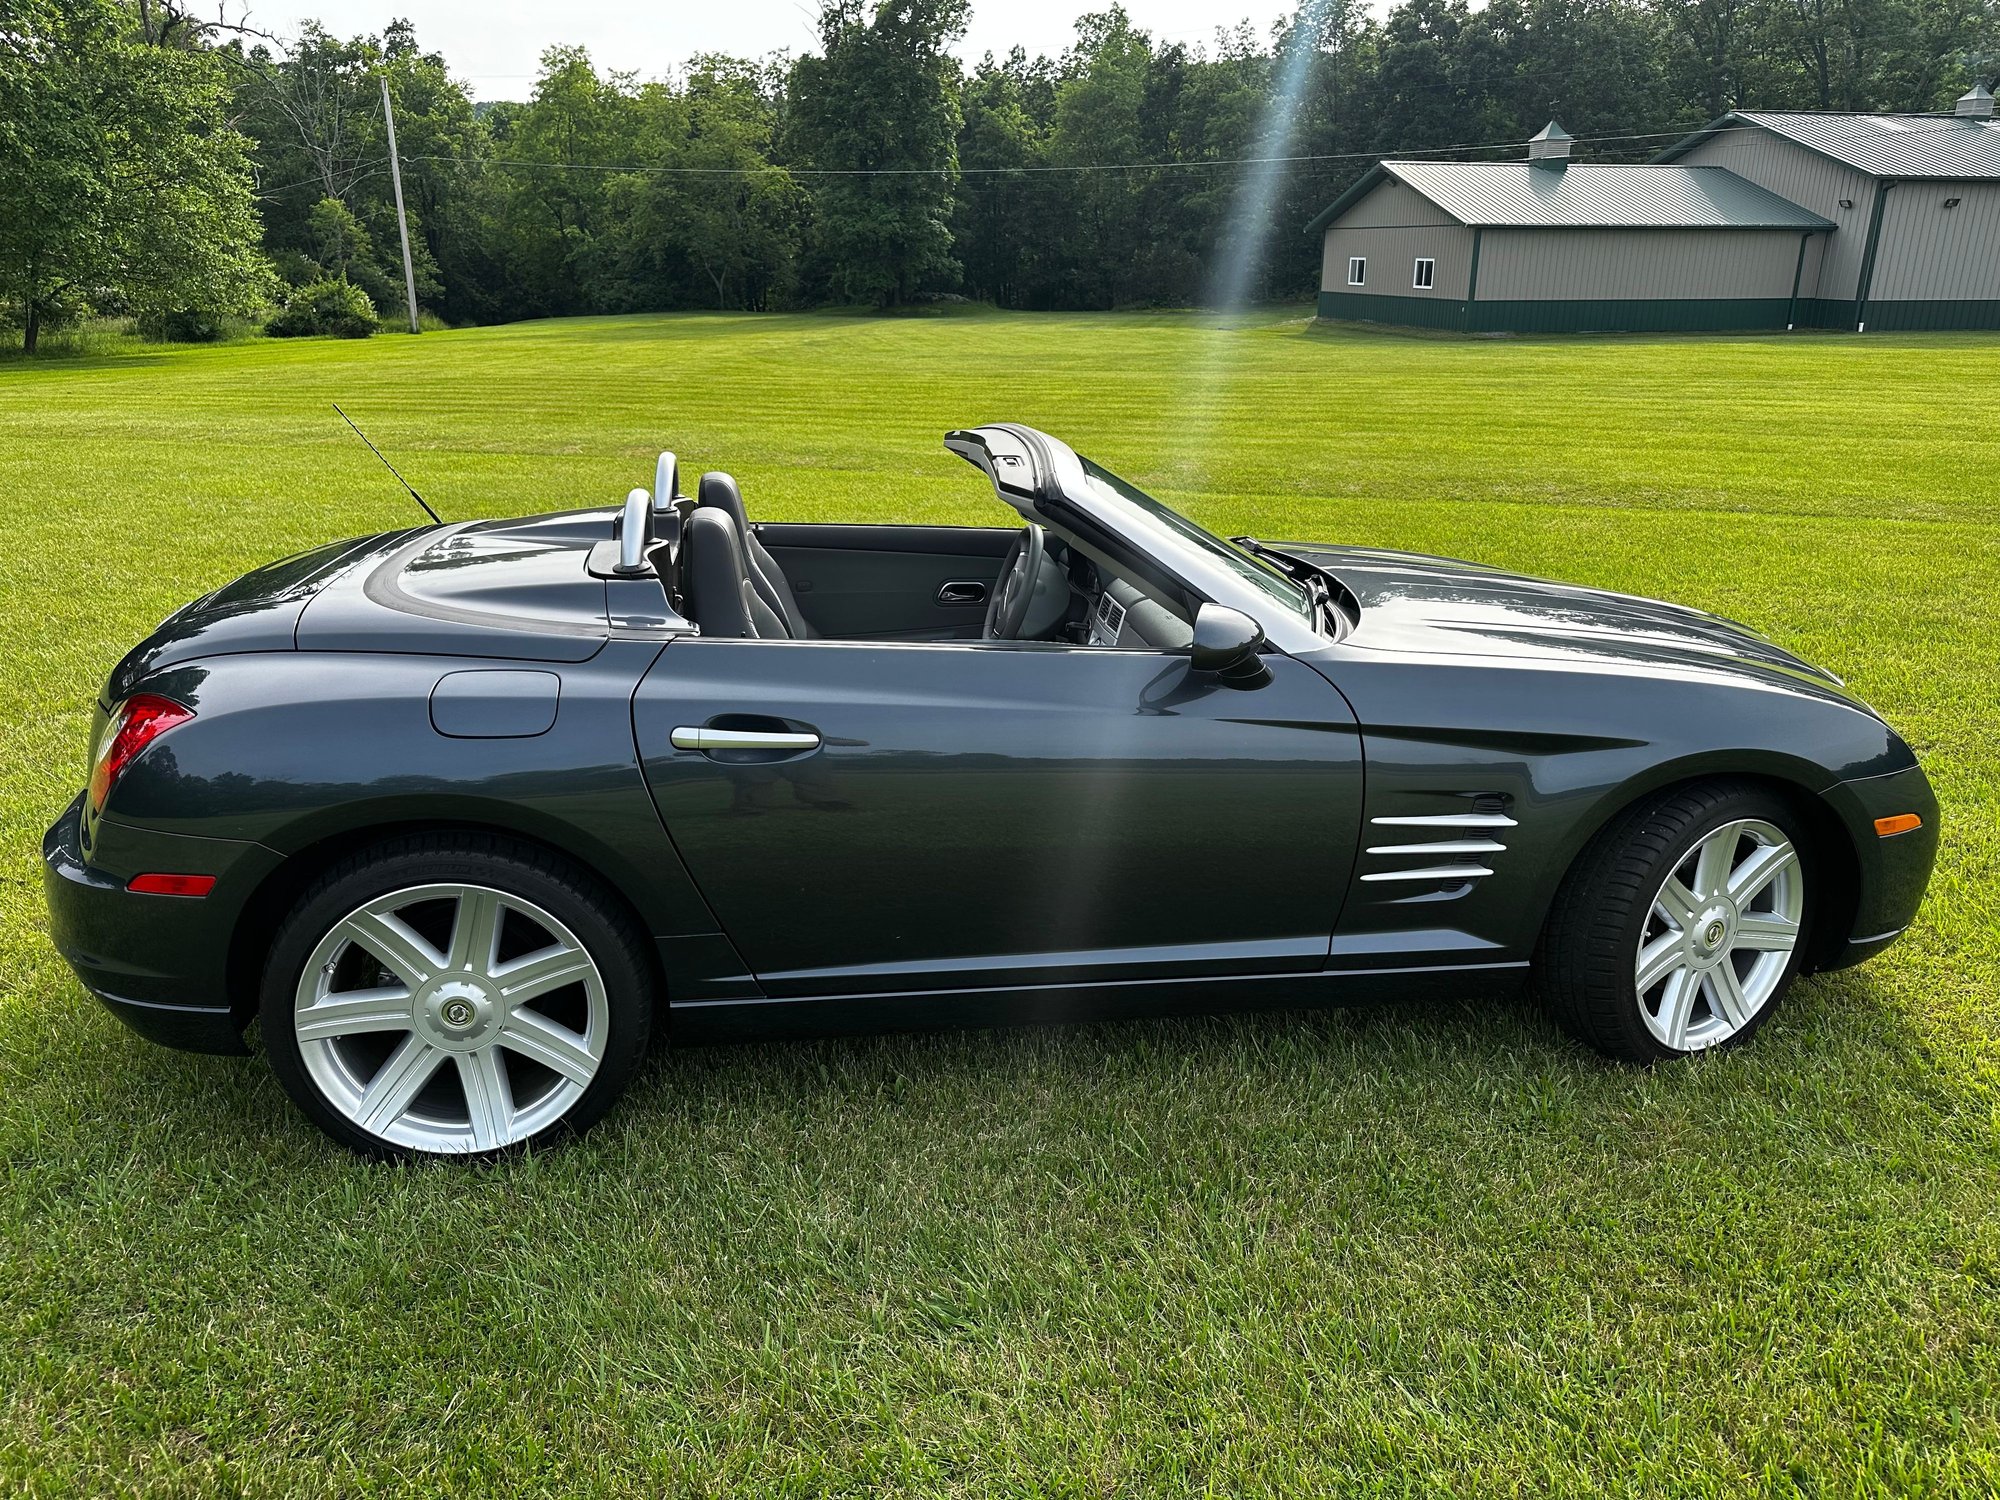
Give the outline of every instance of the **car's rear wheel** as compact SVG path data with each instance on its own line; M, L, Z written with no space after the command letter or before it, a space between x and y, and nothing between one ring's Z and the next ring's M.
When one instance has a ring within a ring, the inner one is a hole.
M493 1155L583 1129L600 1117L626 1088L644 1054L650 1028L650 988L642 941L621 908L584 875L538 851L479 836L432 835L402 839L358 856L330 871L305 893L275 938L260 1004L265 1044L279 1080L305 1113L338 1142L374 1155Z
M1743 1042L1767 1020L1797 973L1809 918L1810 848L1800 818L1784 799L1758 786L1707 782L1674 791L1627 811L1591 843L1566 878L1537 954L1538 987L1556 1019L1573 1035L1615 1059L1648 1062Z

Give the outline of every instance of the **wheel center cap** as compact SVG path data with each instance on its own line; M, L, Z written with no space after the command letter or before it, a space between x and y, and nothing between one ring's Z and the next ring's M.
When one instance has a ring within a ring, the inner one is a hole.
M477 978L462 974L441 977L418 996L417 1013L419 1026L432 1044L452 1050L465 1050L485 1044L498 1024L501 1007L493 990Z
M1706 963L1715 960L1727 947L1733 927L1733 914L1727 906L1717 903L1701 913L1694 925L1692 933L1692 945L1697 960Z

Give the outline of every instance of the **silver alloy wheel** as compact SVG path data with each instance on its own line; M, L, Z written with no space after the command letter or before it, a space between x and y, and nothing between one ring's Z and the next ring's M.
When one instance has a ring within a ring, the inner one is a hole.
M559 1120L585 1092L603 1060L609 1028L609 1007L599 967L570 929L542 907L517 896L477 884L439 883L408 887L370 900L333 926L308 958L297 987L293 1023L305 1068L331 1105L357 1126L386 1143L428 1152L461 1153L499 1148L530 1137Z
M1805 886L1797 850L1780 828L1759 819L1738 819L1724 824L1698 840L1668 875L1653 900L1640 936L1634 970L1642 1017L1656 1040L1677 1051L1696 1051L1725 1041L1748 1025L1779 988L1800 936Z

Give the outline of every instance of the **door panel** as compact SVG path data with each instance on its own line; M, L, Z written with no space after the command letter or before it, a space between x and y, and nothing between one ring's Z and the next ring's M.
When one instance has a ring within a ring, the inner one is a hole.
M931 526L759 523L756 533L789 578L803 614L826 637L936 639L977 634L984 622L986 596L1019 529ZM977 584L977 589L966 588L947 591L950 584Z
M719 919L772 996L1321 969L1352 865L1361 809L1359 737L1343 699L1318 673L1278 655L1263 686L1236 690L1190 673L1185 656L1139 651L958 643L919 646L683 639L668 646L638 692L634 718L646 774L667 829ZM714 727L782 736L766 749L675 749L674 731Z

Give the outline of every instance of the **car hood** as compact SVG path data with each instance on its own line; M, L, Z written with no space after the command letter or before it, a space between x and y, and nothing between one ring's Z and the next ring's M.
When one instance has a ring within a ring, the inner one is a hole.
M1505 657L1609 665L1641 671L1697 670L1755 677L1833 694L1853 702L1836 676L1788 652L1749 627L1714 614L1666 602L1517 574L1471 562L1409 553L1313 543L1265 543L1271 548L1310 563L1345 586L1359 607L1358 625L1344 643L1358 649L1443 655Z

